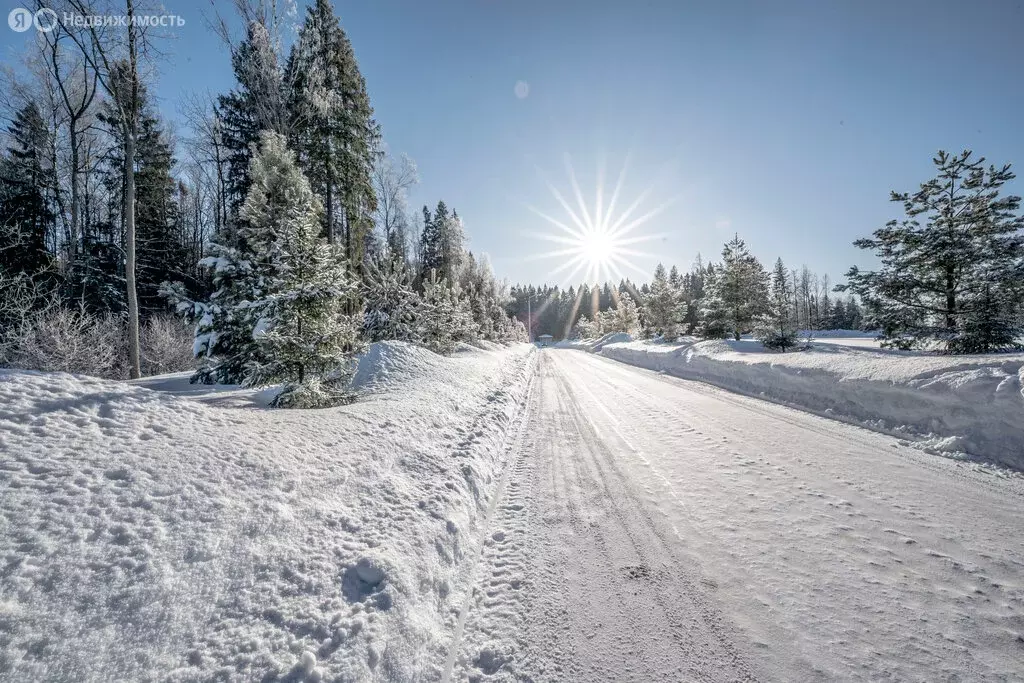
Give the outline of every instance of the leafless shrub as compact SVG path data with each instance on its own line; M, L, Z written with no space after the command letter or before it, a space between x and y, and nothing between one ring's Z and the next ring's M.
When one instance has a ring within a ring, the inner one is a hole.
M193 333L192 327L180 318L171 314L160 314L150 318L142 330L141 341L142 375L153 375L195 369L196 363L192 353Z
M7 366L23 369L50 372L64 372L89 375L109 379L122 379L127 375L124 360L124 331L122 321L113 315L93 316L83 311L59 306L50 306L28 317L8 334L5 357Z

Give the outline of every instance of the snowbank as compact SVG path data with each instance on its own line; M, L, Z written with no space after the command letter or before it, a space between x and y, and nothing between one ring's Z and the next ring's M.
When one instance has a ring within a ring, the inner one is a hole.
M628 333L619 332L609 333L597 339L571 340L562 340L554 346L561 348L572 348L584 350L590 352L599 352L606 346L610 344L631 342L632 338Z
M599 353L609 358L683 378L704 381L726 389L771 400L911 439L927 451L968 455L1024 471L1024 354L973 356L946 356L822 344L803 352L780 353L767 351L756 340L691 342L670 345L641 342L605 345Z
M293 680L411 680L442 667L471 564L488 495L503 467L506 432L524 402L534 356L532 346L467 350L448 359L400 342L371 346L358 369L359 403L317 411L267 410L259 392L189 385L183 374L147 379L135 385L60 374L0 371L0 679L59 681L126 680L208 681Z

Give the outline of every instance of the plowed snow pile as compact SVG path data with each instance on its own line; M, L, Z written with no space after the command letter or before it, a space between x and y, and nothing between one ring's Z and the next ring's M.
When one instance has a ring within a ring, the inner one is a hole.
M424 673L423 661L443 663L455 613L462 601L463 556L475 550L476 529L492 484L503 465L505 434L527 391L533 347L466 349L447 359L399 342L373 346L361 364L358 380L363 396L352 406L316 411L267 410L262 393L190 386L181 375L147 380L135 385L56 374L0 372L0 679L31 681L152 680L411 680Z
M851 347L828 343L816 344L808 351L783 353L768 352L754 340L697 342L689 339L677 344L636 342L601 345L599 352L606 357L680 377L703 381L738 392L771 400L912 439L916 445L929 451L961 454L1024 471L1024 354L951 356Z

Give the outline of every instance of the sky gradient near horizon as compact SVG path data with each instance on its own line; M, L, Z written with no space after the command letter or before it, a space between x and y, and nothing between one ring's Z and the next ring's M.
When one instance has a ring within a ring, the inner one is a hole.
M888 200L889 190L912 190L931 176L934 151L971 148L994 163L1024 163L1020 70L1024 62L1022 2L750 2L455 0L428 3L421 0L337 1L334 5L353 44L384 137L393 152L409 154L419 165L421 181L410 197L413 208L443 199L464 218L472 251L488 253L498 275L514 282L562 284L566 271L551 275L565 258L530 258L561 247L533 235L558 233L529 207L569 223L568 216L545 184L545 176L571 202L575 201L564 161L570 159L589 209L593 210L598 166L605 163L605 209L620 169L629 161L617 212L649 189L634 218L672 199L671 205L631 234L661 236L636 247L652 255L632 259L644 272L624 271L632 280L643 280L658 260L686 269L698 253L717 260L723 242L737 232L768 267L780 255L791 268L804 264L837 280L854 263L871 266L873 259L850 244L900 214ZM210 1L164 2L165 8L187 20L166 44L156 89L164 115L175 119L177 102L187 93L224 92L233 86L229 55L203 18L212 14ZM5 28L1 60L12 64L26 48L28 37ZM5 14L21 3L5 0Z

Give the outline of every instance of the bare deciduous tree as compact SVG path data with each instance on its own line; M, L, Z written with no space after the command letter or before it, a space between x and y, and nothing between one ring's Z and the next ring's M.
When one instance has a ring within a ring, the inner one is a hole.
M135 197L135 161L140 109L140 58L150 51L150 39L147 28L138 23L135 0L126 0L123 9L124 22L113 23L86 21L65 28L68 36L78 47L83 58L109 96L119 125L123 145L124 167L124 200L125 274L128 310L128 339L129 373L132 378L141 377L139 342L139 311L136 282ZM89 0L64 0L58 13L76 14L84 18L100 17L120 14L120 6L113 3L96 3Z
M396 161L389 153L386 147L382 145L377 152L377 162L373 167L372 180L377 197L377 208L375 214L375 220L378 228L383 232L384 242L391 251L404 251L409 235L403 235L404 239L399 240L395 239L397 230L406 230L408 222L407 194L410 188L419 182L418 172L415 162L404 154ZM405 258L405 254L391 253L394 258Z

